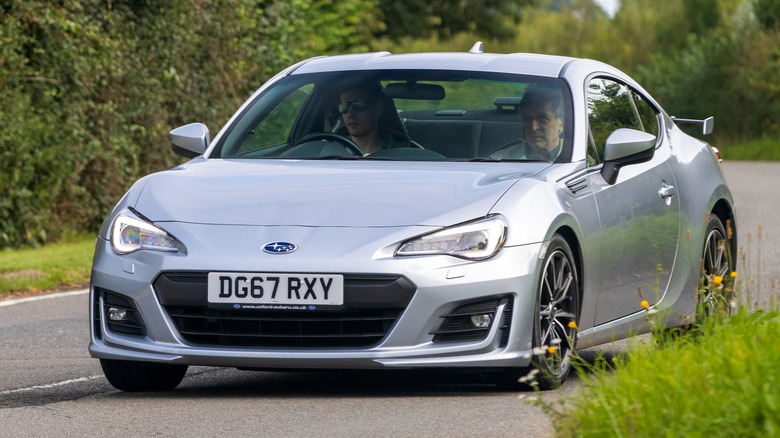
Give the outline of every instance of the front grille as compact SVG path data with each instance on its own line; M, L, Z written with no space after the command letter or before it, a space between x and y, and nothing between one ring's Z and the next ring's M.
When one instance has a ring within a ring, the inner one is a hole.
M416 287L404 277L392 276L370 276L344 275L344 308L332 311L276 311L244 310L209 308L207 301L207 272L168 272L160 275L153 284L158 298L182 337L191 344L209 346L330 348L347 347L369 347L377 344L384 338L413 297Z
M511 298L505 297L476 302L467 303L446 314L440 316L443 320L438 329L430 333L434 335L433 342L471 342L480 341L486 338L492 325L499 321L500 336L499 347L507 346L511 319ZM476 327L471 320L472 316L484 315L489 313L492 317L491 323L486 327ZM501 314L496 313L503 303L504 309Z
M228 310L173 308L166 308L182 337L193 344L208 345L262 347L365 347L375 345L381 341L397 319L401 311L369 311L325 312L315 314L308 312L285 313L281 315L271 314L257 314Z

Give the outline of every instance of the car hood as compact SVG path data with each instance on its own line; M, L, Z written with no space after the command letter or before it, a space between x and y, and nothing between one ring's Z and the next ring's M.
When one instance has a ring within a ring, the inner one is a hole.
M281 225L345 227L384 227L421 225L446 226L486 215L509 187L519 179L536 173L550 165L543 163L489 163L354 161L263 160L242 160L203 159L192 161L174 169L147 176L134 209L154 222L174 221L207 224L252 225L276 226Z

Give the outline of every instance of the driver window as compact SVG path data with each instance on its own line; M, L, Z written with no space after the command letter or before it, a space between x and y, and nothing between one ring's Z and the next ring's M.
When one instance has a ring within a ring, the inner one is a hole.
M632 93L634 102L644 131L653 135L658 136L659 131L658 126L658 115L656 111L652 106L642 95L635 91Z
M591 146L589 153L589 164L593 158L596 163L602 162L606 141L610 134L620 128L627 128L639 130L644 130L636 109L636 104L629 89L624 85L605 78L597 78L589 81L587 92L587 103L589 126L589 138Z

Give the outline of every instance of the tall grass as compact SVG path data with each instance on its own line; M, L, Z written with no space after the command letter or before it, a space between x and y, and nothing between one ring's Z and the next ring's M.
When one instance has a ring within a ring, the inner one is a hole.
M763 311L749 312L744 307L729 319L709 318L697 328L697 335L679 337L664 343L634 343L623 360L615 361L613 370L604 372L608 367L604 361L595 364L596 372L580 372L587 389L569 401L569 408L554 419L559 436L594 437L614 436L619 437L768 437L780 435L780 348L775 347L780 335L780 313Z

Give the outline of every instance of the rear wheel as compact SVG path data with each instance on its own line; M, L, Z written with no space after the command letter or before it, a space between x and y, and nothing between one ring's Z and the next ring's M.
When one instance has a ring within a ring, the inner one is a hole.
M715 284L717 276L722 281L728 278L733 270L733 262L729 248L726 230L722 222L718 216L711 214L708 222L703 253L701 280L700 284L702 289L699 295L699 305L698 314L700 318L712 315L721 310L730 315L731 308L730 301L734 298L730 288L719 287Z
M512 388L528 387L528 383L518 381L538 370L534 379L538 384L540 389L557 389L565 380L571 368L571 354L575 351L576 345L577 325L579 313L579 283L577 267L569 245L564 238L556 234L552 239L547 249L537 291L534 313L532 366L527 369L516 369L505 372L497 382L500 386Z
M120 390L131 392L146 391L166 391L173 390L182 380L188 368L186 365L173 365L144 362L100 359L101 366L106 377L110 384Z

